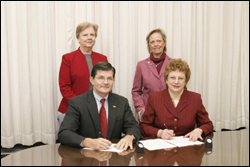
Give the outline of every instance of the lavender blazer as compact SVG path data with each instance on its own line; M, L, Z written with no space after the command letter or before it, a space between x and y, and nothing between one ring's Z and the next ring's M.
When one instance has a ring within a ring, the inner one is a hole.
M134 77L134 81L132 91L134 106L138 113L141 109L145 109L146 106L149 93L159 91L166 89L166 84L164 80L164 73L166 64L170 61L171 58L166 55L166 57L163 63L162 67L160 71L160 74L158 73L153 61L148 58L139 62L138 61L136 72Z

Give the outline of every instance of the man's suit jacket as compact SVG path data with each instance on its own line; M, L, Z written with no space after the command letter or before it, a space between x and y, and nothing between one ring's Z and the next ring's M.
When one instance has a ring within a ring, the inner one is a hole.
M62 123L60 127L59 134L59 142L66 145L76 147L80 147L80 144L86 137L91 138L96 138L101 137L99 133L101 130L100 121L96 101L93 94L93 90L86 93L75 97L70 100L68 110ZM140 139L141 135L141 131L139 126L134 117L130 107L127 99L123 97L113 93L109 93L108 100L108 120L107 139L120 139L122 134L121 133L135 135L136 139Z
M190 132L194 129L196 122L198 127L202 129L205 135L206 135L213 131L213 125L209 118L206 110L202 103L201 95L197 93L189 91L185 89L182 95L176 108L174 106L167 88L163 91L155 92L150 94L148 99L148 103L146 107L145 112L142 117L142 121L140 125L142 129L142 134L145 136L151 136L156 137L159 129L165 129L164 124L166 124L169 129L174 130L174 132L177 136L184 135Z
M67 54L63 55L59 75L59 84L61 93L63 97L63 98L58 109L61 113L66 113L68 108L68 103L70 99L78 95L85 93L89 91L89 80L90 74L85 56L81 51L79 47L77 50ZM94 52L91 53L92 62L93 66L97 63L101 61L103 61L108 62L107 57L101 54Z
M147 103L148 95L152 92L160 91L166 89L166 83L164 80L164 73L166 64L172 59L166 55L166 57L164 61L161 69L159 74L153 62L150 58L145 59L139 62L138 62L133 84L132 92L134 105L137 112L138 112L142 109L145 109Z

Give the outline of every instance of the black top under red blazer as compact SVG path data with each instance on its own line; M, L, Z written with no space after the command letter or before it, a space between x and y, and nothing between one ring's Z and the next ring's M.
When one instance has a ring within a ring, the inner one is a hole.
M87 62L85 56L81 51L79 47L78 50L72 52L67 54L63 55L59 75L59 84L61 93L63 97L63 98L58 109L61 113L66 113L68 108L68 103L70 99L78 95L85 93L89 91L89 80L90 74ZM103 61L108 62L107 57L101 54L92 51L91 55L93 66L97 63L101 61Z
M165 129L164 124L166 124L168 128L174 130L175 135L180 136L185 135L190 132L194 129L196 123L197 123L197 127L202 129L205 135L206 135L213 131L213 125L211 121L208 116L208 114L205 108L202 103L201 95L197 93L189 91L185 89L182 95L176 108L174 106L169 93L168 88L162 91L152 93L149 95L148 102L146 107L145 112L142 117L142 121L140 125L142 129L142 133L145 137L150 136L157 137L157 133L159 129Z

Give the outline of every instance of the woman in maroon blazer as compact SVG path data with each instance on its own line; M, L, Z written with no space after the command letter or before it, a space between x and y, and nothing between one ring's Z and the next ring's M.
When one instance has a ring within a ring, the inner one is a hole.
M76 37L80 45L80 46L77 50L67 54L63 55L59 75L59 80L60 90L63 97L58 110L62 113L66 113L68 108L68 101L72 98L76 96L87 92L93 88L89 80L90 74L93 66L100 61L104 61L108 62L107 57L101 54L91 51L94 45L97 37L98 25L87 22L83 22L78 25L76 29Z
M189 137L190 140L195 141L199 138L199 139L203 140L202 135L206 135L213 131L213 125L209 118L206 110L202 103L201 95L197 93L189 91L185 89L188 82L190 78L191 72L187 63L180 59L171 59L167 65L164 74L164 79L166 83L167 88L163 91L155 92L150 94L148 100L144 115L142 117L142 121L140 125L142 129L142 134L145 136L159 137L163 139L169 139L175 135ZM196 123L198 128L194 128Z

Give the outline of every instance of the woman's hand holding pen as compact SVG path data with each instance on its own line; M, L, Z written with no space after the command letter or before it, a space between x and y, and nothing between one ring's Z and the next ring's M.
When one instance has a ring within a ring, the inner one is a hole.
M174 131L173 130L163 129L165 130L160 130L162 131L160 135L161 138L164 139L170 139L170 138L175 136Z
M163 139L170 139L170 138L175 136L174 131L173 130L169 130L167 126L166 125L165 123L164 125L165 129L164 130L160 129L157 134L157 137L159 137Z

